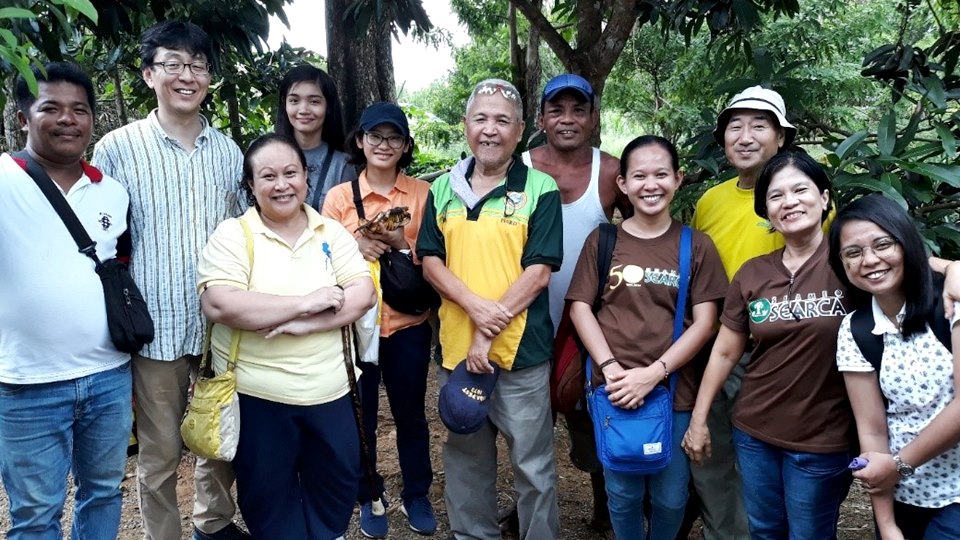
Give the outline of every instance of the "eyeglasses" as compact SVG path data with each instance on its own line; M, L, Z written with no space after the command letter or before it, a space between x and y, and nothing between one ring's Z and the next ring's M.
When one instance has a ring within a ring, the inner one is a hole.
M396 135L384 136L376 132L364 132L364 138L367 143L375 147L380 145L383 141L387 141L389 147L393 149L399 149L403 147L406 141L405 137L401 135Z
M870 249L876 257L883 257L892 253L892 249L896 247L899 243L895 238L887 236L877 239L869 246L850 246L842 249L840 253L841 259L846 263L852 265L861 263L866 250Z
M166 74L173 75L178 75L182 73L185 67L189 66L190 71L195 75L200 76L209 74L210 64L207 62L200 62L184 63L177 61L169 61L165 62L156 62L151 65L154 66L160 66Z

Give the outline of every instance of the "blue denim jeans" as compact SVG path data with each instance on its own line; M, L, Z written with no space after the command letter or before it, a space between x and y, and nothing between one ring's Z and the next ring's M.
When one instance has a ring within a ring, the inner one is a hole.
M674 540L682 523L689 492L690 469L688 459L680 445L691 420L691 412L675 412L673 414L672 437L672 459L666 469L654 475L632 475L604 470L611 522L616 538L626 540ZM651 513L648 533L644 534L644 522L643 501L648 492L650 496Z
M364 432L369 453L367 457L374 470L373 486L365 479L361 481L359 502L364 503L381 496L384 490L383 478L376 469L378 412L379 404L379 384L383 382L396 428L396 443L403 484L401 499L406 502L414 498L427 496L433 479L430 457L429 428L425 412L425 400L430 362L430 348L432 333L429 323L424 323L395 332L390 337L380 338L378 364L360 363L362 373L359 382L361 392Z
M960 503L954 503L942 508L923 508L895 502L894 506L895 518L897 524L906 538L922 540L955 540L960 539Z
M113 540L117 537L122 501L120 486L124 476L127 447L132 427L132 382L130 362L119 367L76 379L50 383L25 385L0 383L0 473L10 501L11 527L7 537L11 540L59 540L63 537L60 523L67 490L67 475L71 470L77 487L72 534L74 540Z
M741 470L744 499L752 540L779 539L802 540L812 539L825 540L836 539L840 505L847 495L852 479L848 466L852 456L850 452L840 452L820 454L787 450L761 441L735 428L734 435L738 464Z

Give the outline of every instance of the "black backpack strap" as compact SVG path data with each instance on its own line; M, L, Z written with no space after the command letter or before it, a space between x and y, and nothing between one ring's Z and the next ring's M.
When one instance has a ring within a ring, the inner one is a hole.
M883 348L883 336L872 333L875 323L871 306L868 305L855 311L851 317L851 333L862 355L874 369L879 377Z
M593 306L593 311L596 315L602 303L602 295L607 283L612 262L613 252L616 244L617 226L609 223L603 223L599 225L599 234L597 260L597 267L598 285L597 292Z
M27 166L26 171L50 203L63 222L76 243L80 252L91 258L98 267L101 263L96 254L96 244L91 238L62 194L48 174L32 157L27 151L23 150L12 154L13 156L26 162Z
M365 219L365 214L362 199L361 193L360 189L359 178L358 178L351 181L352 190L353 194L353 200L359 219Z
M939 274L934 273L934 288L937 293L934 309L930 312L927 321L932 331L937 338L948 350L952 352L952 336L951 321L945 317L945 306L943 302L942 294L944 283L944 277Z

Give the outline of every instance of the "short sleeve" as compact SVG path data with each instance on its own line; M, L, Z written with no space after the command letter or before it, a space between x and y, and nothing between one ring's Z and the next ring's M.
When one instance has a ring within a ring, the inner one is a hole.
M560 194L551 178L549 182L553 189L541 192L528 226L528 233L520 263L523 269L535 264L543 264L551 266L554 272L559 269L563 257L562 214Z
M851 327L851 318L852 314L848 314L844 318L839 329L837 340L837 354L836 359L838 371L843 372L871 372L875 371L872 365L865 359L860 350L853 337Z
M325 237L329 240L333 268L337 284L341 286L357 278L370 275L369 267L360 253L358 244L352 235L341 225L328 218L324 218Z
M340 186L345 185L350 187L350 184L343 184L334 187L328 192L324 200L321 213L323 217L327 217L336 221L342 224L344 212L344 205L346 204L345 189ZM350 204L353 204L351 199ZM352 198L352 189L351 196Z
M202 251L197 269L198 279L198 292L202 293L207 287L217 285L225 285L244 290L248 289L250 278L249 258L247 254L246 239L241 225L238 218L231 218L222 222L215 230L208 240Z
M108 135L101 139L95 146L91 160L91 164L107 176L113 177L126 187L122 178L117 178L117 166L111 146L114 139Z
M698 231L694 231L696 257L695 255L694 266L691 277L690 304L694 305L702 303L723 300L726 295L729 283L720 257L714 244L708 236Z
M417 238L416 251L417 257L421 260L429 256L435 256L445 261L446 257L445 242L437 221L436 197L435 192L439 183L435 182L431 188L427 196L423 211L423 217Z
M597 265L599 234L599 227L587 236L574 270L566 296L566 300L583 302L592 305L596 296L598 285Z
M745 334L749 334L749 318L748 307L743 295L741 282L742 268L734 277L727 292L722 313L720 319L722 324L739 333Z
M954 307L953 316L951 322L951 328L954 328L960 320L960 302L954 302Z

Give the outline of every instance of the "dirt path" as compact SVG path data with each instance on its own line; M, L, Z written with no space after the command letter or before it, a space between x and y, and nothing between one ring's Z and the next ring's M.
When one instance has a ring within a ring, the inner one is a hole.
M590 519L592 499L589 477L572 466L568 457L568 438L561 421L555 429L558 470L558 489L562 539L587 540L608 538L589 529L587 525ZM445 539L449 534L443 498L443 476L441 452L445 431L436 413L436 399L437 393L435 377L431 376L428 392L428 412L431 428L431 453L435 479L430 494L440 526L438 533L432 538ZM379 460L378 467L385 480L388 494L399 495L401 479L396 452L396 433L385 397L381 392L380 426L378 438ZM842 509L838 535L840 540L872 540L874 536L869 501L855 484ZM123 484L124 501L118 540L142 540L141 521L137 505L135 470L135 461L132 457L127 464L127 477ZM188 540L193 531L189 517L192 510L194 457L186 453L178 471L178 499L184 526L183 540ZM505 445L501 438L499 448L500 471L498 481L499 505L501 509L510 506L512 474L510 470ZM390 538L401 540L420 540L424 538L408 529L405 518L396 504L387 509L390 517ZM0 490L0 530L6 531L9 527L6 494ZM347 534L347 539L362 539L355 517ZM70 493L63 522L68 523L72 507ZM690 539L699 537L697 527Z

